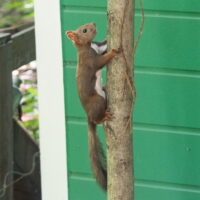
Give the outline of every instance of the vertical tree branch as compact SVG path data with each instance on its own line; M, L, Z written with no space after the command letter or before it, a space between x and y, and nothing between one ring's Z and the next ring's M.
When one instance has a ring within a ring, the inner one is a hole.
M113 115L113 120L106 123L105 125L107 146L108 162L108 200L133 200L134 193L133 190L134 185L133 176L133 153L132 130L132 114L135 97L135 92L133 76L133 32L134 0L108 0L108 40L109 48L112 49L122 48L122 53L115 57L110 63L108 67L107 76L108 107L108 109Z

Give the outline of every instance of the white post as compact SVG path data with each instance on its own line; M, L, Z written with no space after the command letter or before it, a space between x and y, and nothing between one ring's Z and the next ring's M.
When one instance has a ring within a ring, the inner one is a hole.
M39 0L35 0L35 17L36 39L36 48L38 72L39 103L40 138L41 160L42 195L42 200L68 200L67 168L66 139L64 99L63 76L62 46L61 35L60 8L60 1Z

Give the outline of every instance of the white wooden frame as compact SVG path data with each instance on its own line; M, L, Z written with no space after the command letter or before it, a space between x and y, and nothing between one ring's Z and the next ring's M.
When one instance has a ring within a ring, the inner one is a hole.
M36 39L36 48L38 72L39 105L40 136L41 162L42 193L42 200L68 200L67 168L66 141L65 115L64 106L63 70L62 51L61 31L60 8L60 1L56 0L48 1L50 0L35 0L35 17Z

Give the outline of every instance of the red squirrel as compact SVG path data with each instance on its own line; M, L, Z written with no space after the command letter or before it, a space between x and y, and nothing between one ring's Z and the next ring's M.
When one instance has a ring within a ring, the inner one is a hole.
M111 114L107 110L107 105L105 93L102 87L101 82L101 69L115 56L121 51L113 49L110 51L105 53L107 46L101 49L98 47L102 44L97 42L92 42L92 41L96 34L96 27L95 23L91 23L83 25L74 31L67 31L66 34L73 43L77 49L78 64L76 72L76 80L79 97L82 105L87 115L88 123L88 142L90 158L91 167L97 182L104 190L107 190L107 172L105 164L105 159L101 145L99 140L97 136L96 129L97 124L101 124L107 120L111 120ZM106 41L102 43L106 45Z

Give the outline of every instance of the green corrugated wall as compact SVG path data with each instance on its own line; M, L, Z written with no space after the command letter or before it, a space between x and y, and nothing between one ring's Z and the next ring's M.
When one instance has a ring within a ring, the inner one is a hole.
M135 81L137 92L137 97L134 114L134 149L135 155L134 159L135 175L135 200L200 200L200 0L142 0L145 12L145 26L137 49L135 63ZM67 134L68 173L69 177L69 200L105 200L106 196L96 184L91 174L87 149L87 130L86 117L78 99L75 81L76 51L71 42L66 38L64 34L66 30L73 30L83 24L94 21L97 25L98 33L95 40L100 41L106 37L106 7L107 1L103 0L61 0L61 12L63 47L63 58L65 93ZM141 18L141 14L136 5L136 13L135 34L137 35ZM103 127L99 127L99 137L104 141Z

